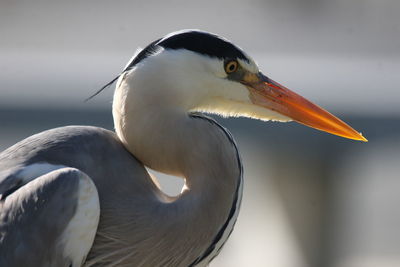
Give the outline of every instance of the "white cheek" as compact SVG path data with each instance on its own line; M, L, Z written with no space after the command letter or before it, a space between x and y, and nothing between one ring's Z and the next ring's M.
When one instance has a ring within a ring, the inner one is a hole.
M212 112L221 113L222 110L231 110L233 106L239 103L246 104L251 104L248 91L246 87L236 82L234 82L224 79L216 78L214 82L204 86L208 89L207 90L206 97L202 97L201 101L197 102L193 110L200 111Z
M215 73L215 77L216 76L219 78L223 79L227 78L227 75L221 63L221 67L217 67L214 73Z
M223 90L223 95L227 98L232 101L239 102L247 103L251 103L249 96L249 92L247 88L243 85L237 82L231 82L229 81Z

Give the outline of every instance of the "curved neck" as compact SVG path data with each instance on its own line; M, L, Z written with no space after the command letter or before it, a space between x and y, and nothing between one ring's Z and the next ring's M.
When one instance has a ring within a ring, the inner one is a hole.
M181 177L186 180L186 184L191 194L203 194L217 188L220 194L225 191L234 193L240 174L240 168L238 164L238 155L235 145L224 130L215 122L200 116L192 116L182 110L167 106L153 105L154 109L146 105L146 111L139 111L136 104L134 111L128 107L117 115L114 110L114 119L117 134L128 150L146 166L160 172Z
M139 97L131 97L130 93L134 90L125 90L124 85L120 85L115 92L113 110L114 120L117 134L128 150L145 165L155 170L185 178L187 189L172 202L155 201L155 212L150 214L148 226L154 225L150 221L163 221L162 226L158 225L150 230L156 243L162 241L168 243L169 251L173 251L175 246L177 255L170 255L182 260L187 265L205 253L212 244L222 238L225 230L230 232L228 225L229 221L236 219L233 211L238 210L241 194L241 168L236 147L225 131L214 122L207 119L189 116L184 110L159 103L155 104ZM182 253L182 246L187 248L186 257ZM157 257L156 250L151 256ZM156 195L162 195L162 192L155 192Z

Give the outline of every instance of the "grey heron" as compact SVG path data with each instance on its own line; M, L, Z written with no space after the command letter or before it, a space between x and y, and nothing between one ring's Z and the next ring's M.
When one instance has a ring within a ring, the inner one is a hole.
M155 41L137 53L113 82L117 80L112 109L116 132L89 126L69 126L48 130L27 138L0 153L0 266L206 266L219 252L232 231L240 208L243 182L241 160L235 143L229 132L212 119L200 114L212 113L224 116L241 116L263 120L287 121L294 120L308 126L347 138L366 141L364 137L342 121L261 73L255 61L240 48L222 37L198 30L186 30L172 33ZM184 190L176 197L165 195L144 167L185 179Z

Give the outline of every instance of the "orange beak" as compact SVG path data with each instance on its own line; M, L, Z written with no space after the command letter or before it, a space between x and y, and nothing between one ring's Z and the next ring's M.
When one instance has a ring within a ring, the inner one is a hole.
M249 89L251 100L254 104L270 109L288 117L300 123L313 128L346 138L367 142L368 140L347 124L327 111L304 98L276 82L270 79L261 73L256 74L248 74L244 76L243 83Z

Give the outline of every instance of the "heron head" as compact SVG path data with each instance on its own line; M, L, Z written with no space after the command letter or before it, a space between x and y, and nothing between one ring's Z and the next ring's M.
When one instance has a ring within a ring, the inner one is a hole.
M166 101L175 101L177 105L183 106L186 110L213 113L225 116L242 116L264 120L287 121L293 120L310 127L344 137L357 140L367 141L363 136L338 118L263 74L254 60L241 49L225 39L213 34L196 30L187 30L173 33L152 43L136 55L126 67L123 73L132 73L130 83L146 84L146 94L156 93L152 97L158 99L160 104Z

